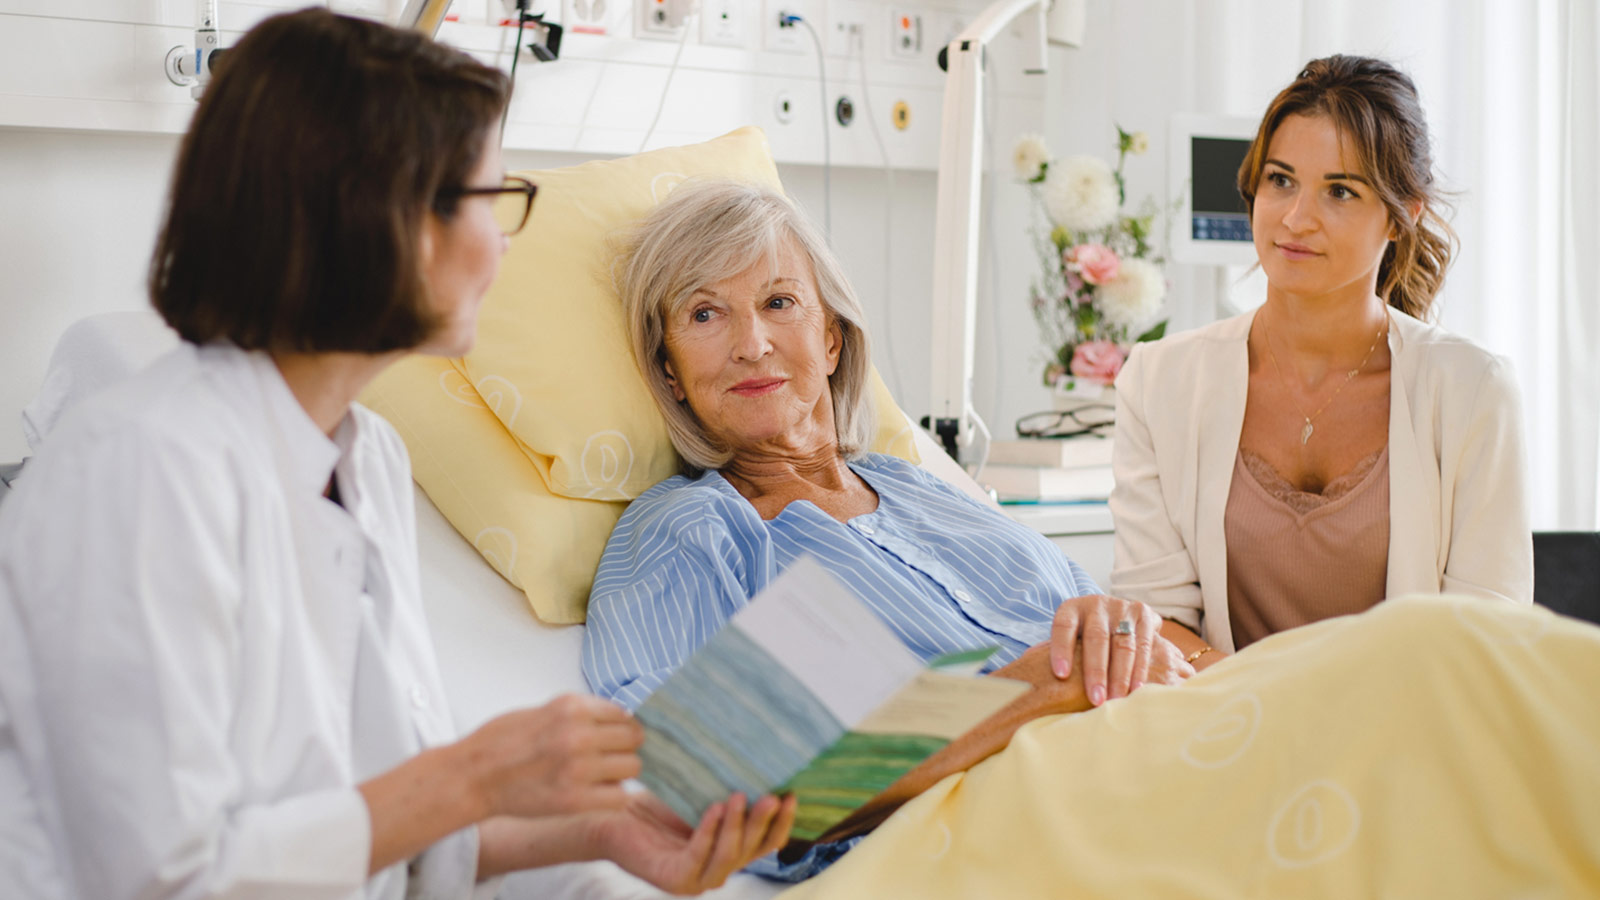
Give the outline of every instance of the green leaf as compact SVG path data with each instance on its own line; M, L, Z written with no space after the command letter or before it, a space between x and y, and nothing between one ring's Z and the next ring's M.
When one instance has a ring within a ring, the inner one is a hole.
M1081 334L1092 335L1095 327L1098 323L1099 315L1091 304L1086 303L1078 307L1076 314L1076 324Z
M1158 340L1164 336L1168 322L1168 320L1163 320L1136 338L1136 342L1144 342Z
M1071 245L1071 233L1065 228L1061 226L1057 226L1050 232L1050 240L1055 247L1058 253L1064 252Z

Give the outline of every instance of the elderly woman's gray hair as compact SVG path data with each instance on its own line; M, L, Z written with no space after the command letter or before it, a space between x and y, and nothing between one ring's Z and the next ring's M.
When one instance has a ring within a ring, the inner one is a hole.
M764 260L773 265L784 242L790 240L810 262L827 319L838 326L843 338L838 364L829 381L839 448L845 459L865 453L876 428L868 388L871 357L864 312L839 263L814 225L784 197L766 189L723 180L691 180L681 185L624 239L615 272L635 360L668 424L670 437L689 474L725 466L732 457L731 449L711 439L687 405L677 400L666 375L666 321L686 306L697 291L741 273Z

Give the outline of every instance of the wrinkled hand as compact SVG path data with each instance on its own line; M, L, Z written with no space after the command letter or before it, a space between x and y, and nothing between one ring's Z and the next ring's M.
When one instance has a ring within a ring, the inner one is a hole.
M794 821L797 803L794 796L781 799L768 795L749 807L741 793L708 809L697 828L692 829L657 798L649 793L631 794L623 808L594 818L595 840L605 856L636 876L664 890L679 894L693 894L721 886L731 874L784 845Z
M643 729L626 710L608 701L591 696L565 695L541 707L515 711L490 720L462 742L470 749L468 759L475 772L475 781L488 814L533 817L621 809L628 799L620 783L639 774L641 764L636 752L643 740Z
M1081 669L1084 689L1090 703L1097 707L1107 700L1120 698L1148 682L1174 684L1195 674L1176 647L1159 634L1162 619L1154 610L1142 603L1104 595L1088 595L1068 599L1057 609L1052 626L1050 649L1051 668L1056 677L1064 680L1074 674L1075 662ZM1133 634L1114 634L1116 623L1126 620L1133 624Z

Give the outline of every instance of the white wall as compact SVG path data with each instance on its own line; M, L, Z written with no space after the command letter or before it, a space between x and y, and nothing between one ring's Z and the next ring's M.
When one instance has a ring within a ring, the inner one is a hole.
M145 306L143 280L178 135L194 106L187 89L167 83L160 64L167 46L190 41L191 0L0 0L0 217L0 412L0 462L27 455L17 414L39 388L53 343L69 323L89 313ZM509 166L534 169L636 150L662 96L668 100L651 146L701 140L749 122L766 128L788 190L820 221L824 217L822 148L816 55L767 53L755 34L744 49L701 46L693 29L670 87L665 76L678 47L674 43L633 39L627 3L614 2L606 37L569 33L560 63L521 66L507 136ZM928 323L924 308L929 291L941 78L932 62L935 42L966 19L976 0L899 4L924 14L926 42L919 59L893 59L886 53L888 3L877 0L806 4L826 33L826 17L860 19L866 30L861 42L834 43L826 57L830 102L843 94L857 100L858 119L850 128L830 124L834 242L866 305L884 373L913 414L926 405ZM499 0L456 0L461 21L447 23L439 35L493 63L509 65L507 30L485 23ZM222 0L223 45L266 15L302 5L301 0ZM895 168L892 203L860 100L863 57L870 101ZM1012 82L1023 95L999 101L1037 110L1042 80ZM378 15L400 4L381 0L335 0L334 8ZM886 124L896 99L912 104L911 128L899 132ZM793 121L777 122L772 99L781 90L794 100ZM59 73L50 69L64 59L88 60Z
M13 461L27 455L18 413L38 390L55 340L70 323L90 313L147 307L144 278L178 137L83 131L63 132L0 128L0 322L0 461ZM896 172L891 253L896 272L891 289L885 267L885 177L879 169L837 169L832 173L834 243L866 306L885 377L904 385L902 399L909 411L926 404L928 322L917 302L928 295L932 276L926 252L932 243L934 176L927 172ZM821 167L785 165L779 168L787 188L819 221L823 215ZM511 150L506 163L512 168L541 168L582 162L584 155ZM887 363L891 341L901 364L896 371Z
M1459 198L1466 219L1460 262L1442 300L1442 323L1497 350L1547 367L1552 358L1507 322L1521 314L1519 305L1487 299L1516 295L1520 269L1497 259L1470 221L1487 204L1514 214L1519 199L1487 174L1507 162L1484 155L1486 119L1451 75L1466 57L1491 63L1493 41L1455 20L1402 5L1363 3L1361 16L1335 6L1255 0L1089 0L1085 47L1053 50L1047 77L1023 76L1019 37L991 55L993 128L979 292L975 405L998 435L1009 433L1016 418L1051 403L1039 379L1045 356L1025 299L1037 265L1027 236L1029 200L1008 169L1011 143L1022 132L1043 132L1055 153L1113 154L1114 123L1150 134L1151 151L1128 162L1129 197L1171 199L1177 186L1167 183L1167 122L1178 111L1255 116L1309 57L1337 51L1384 55L1413 72L1433 126L1440 168L1450 186L1483 185ZM49 349L65 324L90 311L140 306L144 267L175 138L161 135L5 128L23 114L83 121L87 108L68 97L47 97L53 83L0 54L0 302L0 461L24 454L16 413L38 385ZM866 130L835 131L834 210L834 242L869 312L879 366L913 417L926 413L930 367L926 299L930 293L935 181L931 170L932 127L892 149L897 169L891 198ZM639 110L595 109L616 94L597 90L608 65L657 99L673 45L642 41L574 43L571 60L524 69L511 137L523 150L508 155L514 166L552 166L637 146ZM728 124L735 90L705 101L707 84L726 92L746 85L747 117L769 128L789 191L820 221L823 205L819 131L805 124L816 112L816 79L800 69L814 58L752 53L734 59L691 44L655 143L707 138ZM29 51L9 31L20 3L34 11L132 5L157 9L157 23L122 39L145 47L165 41L193 7L189 0L0 0L0 49ZM868 72L880 116L890 97L914 97L917 127L937 124L937 76L924 69L869 57ZM1215 316L1216 274L1212 269L1171 265L1169 307L1175 328L1193 327ZM1573 472L1542 474L1535 500L1537 526L1588 527L1588 520L1551 513ZM792 79L800 108L792 127L765 121L775 80ZM89 82L101 95L124 90L118 79L149 74L130 54ZM981 0L924 4L946 29L983 4ZM851 89L859 61L831 59L830 91ZM1537 102L1537 85L1507 85L1534 96L1495 95L1508 110ZM290 0L223 1L249 15L264 14ZM105 120L135 101L99 101L91 112ZM35 26L31 40L54 53L72 51ZM838 2L828 9L881 11L889 4ZM481 43L488 31L461 25L462 40ZM186 111L187 96L178 88L169 105ZM868 52L881 56L882 34L872 34ZM1539 376L1563 384L1561 371ZM886 203L893 223L885 240Z
M169 169L177 141L175 136L81 132L65 133L0 128L0 451L0 461L15 461L27 454L18 414L39 388L54 341L70 323L93 312L146 307L143 283Z

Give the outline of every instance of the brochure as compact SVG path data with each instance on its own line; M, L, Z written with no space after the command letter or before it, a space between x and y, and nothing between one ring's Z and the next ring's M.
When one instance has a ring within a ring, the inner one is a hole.
M1028 690L1026 682L974 674L997 647L979 648L922 663L867 607L815 560L804 558L795 563L713 637L639 707L635 715L645 729L640 780L687 822L697 822L706 808L738 791L753 799L768 793L795 793L800 801L792 839L814 840L919 763Z

